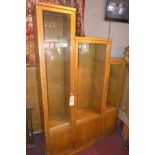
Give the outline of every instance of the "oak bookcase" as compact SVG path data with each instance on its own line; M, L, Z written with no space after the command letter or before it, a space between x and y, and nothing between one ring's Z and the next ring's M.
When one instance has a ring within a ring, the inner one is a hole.
M60 154L65 155L72 154L90 145L108 135L108 130L111 130L107 122L111 122L113 126L113 119L108 119L107 112L110 109L115 108L114 114L116 116L119 98L116 102L111 102L110 98L106 98L112 94L108 94L109 86L110 62L111 64L110 58L111 40L105 39L82 37L75 37L75 21L76 9L72 8L39 2L37 1L34 12L34 16L36 56L37 73L39 90L39 97L44 138L44 142L47 155L55 155ZM116 73L111 70L112 74Z

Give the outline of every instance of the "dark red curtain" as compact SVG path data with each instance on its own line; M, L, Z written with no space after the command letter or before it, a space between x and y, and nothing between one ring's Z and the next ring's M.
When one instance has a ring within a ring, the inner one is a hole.
M27 66L35 66L35 57L34 50L35 52L34 41L34 32L33 23L32 14L34 7L36 1L50 3L55 4L62 5L70 7L73 7L77 9L76 16L76 35L79 36L84 36L84 16L85 0L26 0L26 62Z

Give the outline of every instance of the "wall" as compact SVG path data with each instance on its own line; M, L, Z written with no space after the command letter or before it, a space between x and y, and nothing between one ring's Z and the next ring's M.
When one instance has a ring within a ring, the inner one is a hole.
M86 0L85 3L85 13L84 24L85 36L107 38L108 36L109 29L110 23L109 21L105 21L104 18L106 2L106 0ZM123 53L125 49L129 44L129 25L128 23L112 22L111 23L110 37L112 40L112 46L111 53L111 57L123 57Z

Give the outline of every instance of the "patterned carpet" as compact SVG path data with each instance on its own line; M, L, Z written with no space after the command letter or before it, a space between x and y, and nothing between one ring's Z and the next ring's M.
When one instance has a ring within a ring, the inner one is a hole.
M125 150L124 147L124 146L127 142L128 145L128 142L123 141L123 140L119 134L118 133L114 133L114 134L110 136L102 141L96 144L95 144L88 148L76 154L77 155L129 155L129 150ZM35 134L35 148L27 149L26 151L26 155L45 155L45 154L42 142L42 135L40 134Z

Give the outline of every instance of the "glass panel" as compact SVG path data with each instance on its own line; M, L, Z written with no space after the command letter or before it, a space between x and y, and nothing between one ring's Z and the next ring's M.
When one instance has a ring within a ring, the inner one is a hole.
M115 107L118 106L120 97L121 96L121 92L123 80L124 70L124 66L121 64L111 64L110 75L109 81L108 92L107 101L106 105L107 103L107 108L111 107Z
M79 57L78 64L78 112L77 117L79 118L84 117L88 117L86 116L91 115L94 113L99 113L100 111L102 98L103 90L105 66L106 54L106 45L102 44L86 43L79 43L78 48L78 59Z
M70 119L69 106L70 84L70 32L71 28L70 26L71 22L71 18L70 15L55 13L44 12L44 40L45 56L46 62L47 82L48 92L49 114L50 122L51 126L54 126L61 125L61 124L69 122Z

